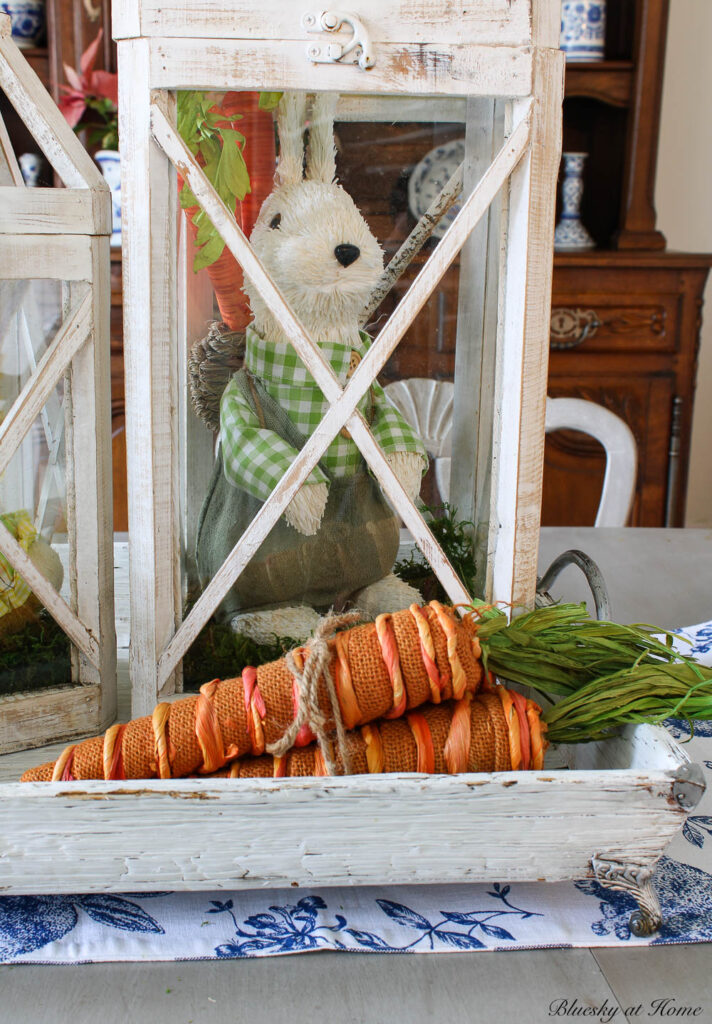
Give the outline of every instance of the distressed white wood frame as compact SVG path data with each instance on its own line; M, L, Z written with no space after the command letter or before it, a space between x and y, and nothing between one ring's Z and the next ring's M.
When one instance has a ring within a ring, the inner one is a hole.
M534 593L541 478L553 211L559 154L563 68L552 5L521 0L488 0L464 11L458 34L471 33L467 45L452 42L452 10L446 18L436 4L418 11L405 25L389 6L369 1L358 13L370 27L378 60L368 74L350 66L310 65L304 53L309 39L294 13L275 0L257 13L241 0L211 11L181 1L169 7L121 3L115 30L119 40L121 133L127 142L123 169L125 326L132 621L131 672L134 715L150 713L156 701L181 688L180 660L338 430L345 424L454 602L468 596L418 512L401 489L355 406L503 184L506 197L500 242L506 252L516 246L520 256L503 261L497 373L499 394L516 390L511 415L497 422L488 547L490 596L515 603L531 602ZM227 208L222 204L175 130L174 91L180 88L266 88L339 89L351 118L374 106L372 96L426 95L441 105L466 102L465 97L499 96L509 104L510 117L504 146L344 390L260 264ZM186 435L178 368L184 358L185 328L176 324L176 170L184 177L248 276L252 278L331 405L326 416L186 618L181 622L180 540L186 536L179 509L189 485L180 482L180 434Z
M414 774L304 779L211 780L193 779L4 784L0 806L0 891L5 893L151 891L157 886L177 891L492 881L554 881L592 876L591 858L601 856L652 867L687 817L676 796L688 762L683 750L660 727L628 727L624 739L588 745L573 752L570 771L518 772L432 776Z
M116 652L114 623L110 413L109 326L111 205L107 184L10 37L10 18L0 14L0 86L67 187L26 189L4 128L0 121L0 280L18 282L12 310L4 310L2 315L22 315L22 280L43 278L61 282L63 295L62 323L38 362L28 353L31 373L0 425L0 475L62 382L64 387L63 409L57 408L45 424L51 464L64 434L66 513L69 546L68 601L63 598L37 569L9 531L0 522L0 550L72 641L72 686L44 692L0 696L0 752L19 750L103 729L116 714ZM52 465L48 466L47 483L52 479Z

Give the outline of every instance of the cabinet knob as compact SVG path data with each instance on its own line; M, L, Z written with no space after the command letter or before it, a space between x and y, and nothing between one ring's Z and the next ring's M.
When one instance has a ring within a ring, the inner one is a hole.
M550 339L550 348L556 350L564 350L573 348L581 344L588 338L594 336L597 330L602 324L595 311L591 310L574 309L563 307L553 307L551 314Z

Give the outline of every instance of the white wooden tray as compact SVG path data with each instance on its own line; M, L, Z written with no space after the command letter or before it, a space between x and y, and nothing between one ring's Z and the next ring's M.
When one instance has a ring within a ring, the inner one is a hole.
M640 904L630 923L635 934L646 934L660 926L660 908L650 881L654 865L704 791L702 773L663 729L638 725L616 740L572 748L571 769L448 776L405 775L293 780L195 780L6 784L0 786L0 892L37 893L220 889L511 880L553 881L594 876L606 887L630 891Z

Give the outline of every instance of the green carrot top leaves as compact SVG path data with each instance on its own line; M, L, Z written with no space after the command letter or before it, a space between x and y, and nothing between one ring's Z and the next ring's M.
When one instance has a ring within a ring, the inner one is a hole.
M626 723L643 723L660 724L670 717L687 718L693 730L692 721L712 719L712 668L695 664L689 661L675 663L640 664L614 674L596 679L548 709L543 716L548 728L547 737L552 742L563 743L583 742L606 738Z
M478 622L477 634L481 643L485 667L501 677L533 687L544 694L565 696L578 690L591 680L642 664L655 664L686 661L672 646L672 633L645 625L625 625L591 619L584 604L559 604L536 609L516 617L509 622L505 613L481 602L473 602L472 615Z
M232 103L216 105L214 98L203 92L180 91L177 102L177 123L178 131L193 155L197 157L208 179L230 211L234 214L236 203L243 200L250 191L250 180L243 153L246 139L235 127L243 115L235 110ZM201 246L194 260L194 270L197 271L215 262L223 252L225 243L203 210L198 208L192 219L198 230L197 244ZM190 209L199 205L197 199L186 183L179 194L182 209Z
M477 622L484 666L500 677L529 686L546 696L560 696L564 698L543 713L551 742L582 742L604 738L625 724L645 722L659 724L667 718L712 719L712 669L702 666L673 648L674 633L648 625L625 625L590 619L583 604L552 605L520 615L509 621L503 611L482 602L473 602L470 613Z

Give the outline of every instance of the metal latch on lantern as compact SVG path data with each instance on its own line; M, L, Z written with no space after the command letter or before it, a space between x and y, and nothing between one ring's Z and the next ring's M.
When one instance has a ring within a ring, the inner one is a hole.
M335 33L350 27L353 36L346 43L334 42L316 42L308 44L307 57L315 63L348 63L358 64L364 71L374 66L375 60L367 30L359 18L349 12L333 11L324 11L320 13L306 12L302 18L302 25L309 33Z

